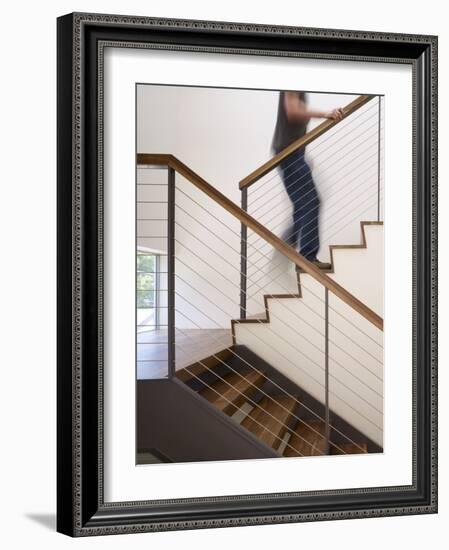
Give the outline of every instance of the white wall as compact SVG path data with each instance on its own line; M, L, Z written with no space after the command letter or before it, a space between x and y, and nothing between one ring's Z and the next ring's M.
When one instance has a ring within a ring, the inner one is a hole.
M364 230L366 241L366 248L339 248L333 250L334 273L328 275L334 279L343 287L349 289L354 296L363 301L366 305L383 318L384 314L384 227L376 225L365 225Z
M239 180L270 157L270 144L276 119L277 99L277 92L212 88L142 85L137 88L137 109L138 125L137 144L138 152L147 153L151 152L172 153L234 201L240 204Z
M55 308L55 165L55 59L56 37L55 18L74 9L163 16L338 28L440 34L440 58L448 59L449 41L445 3L437 1L423 9L422 1L412 0L406 4L378 0L376 9L364 10L356 0L299 4L295 2L259 2L255 11L253 3L229 0L226 4L193 0L186 2L167 0L163 6L137 0L127 2L92 0L88 3L61 0L57 3L8 3L3 10L5 24L0 39L4 53L2 71L1 104L8 107L2 111L2 149L5 153L1 167L5 196L1 203L0 228L2 236L2 260L9 269L2 270L2 368L4 390L0 404L3 450L1 459L2 501L2 541L11 549L30 547L64 550L70 548L95 549L136 548L171 549L242 548L251 546L269 550L294 540L317 550L332 548L342 544L348 549L378 550L394 545L413 550L429 547L444 548L449 517L449 471L444 466L449 460L448 438L444 436L444 419L449 417L448 399L439 399L443 435L440 439L440 515L413 516L227 529L190 531L71 540L54 532L55 495L55 429L56 425L55 368L56 323ZM22 263L23 243L29 243L31 234L36 245L27 248L30 261L38 268L33 271L33 306L39 321L23 330L23 312L29 305L29 273L15 268ZM440 392L444 397L449 389L448 338L440 338ZM447 285L440 284L440 327L443 335L449 331L449 297ZM448 64L441 63L439 79L441 99L449 96ZM449 248L440 246L440 280L444 281L449 264ZM449 133L445 124L440 125L440 149L443 154L449 147ZM444 214L449 202L449 187L440 185L440 203ZM449 234L448 215L441 215L440 235ZM449 108L446 101L440 101L441 121L449 120ZM443 161L440 167L440 182L449 180L448 164ZM17 167L26 167L27 177L23 178ZM28 159L24 166L24 149Z
M137 150L142 153L172 153L235 202L240 204L239 179L270 157L270 142L276 114L277 92L190 87L139 85L137 89ZM232 216L177 174L176 213L176 310L176 323L179 328L230 328L230 320L239 316L240 253L240 225ZM142 216L152 216L150 206L142 204ZM157 230L154 223L140 230ZM154 178L153 174L144 174L149 178Z

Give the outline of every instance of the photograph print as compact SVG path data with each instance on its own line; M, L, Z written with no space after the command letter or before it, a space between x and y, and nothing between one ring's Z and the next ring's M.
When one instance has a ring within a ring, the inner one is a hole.
M136 465L273 458L313 460L330 454L342 461L344 455L382 453L384 449L383 321L384 313L384 96L301 91L183 86L136 83L136 238L135 243Z
M57 530L73 537L436 513L438 509L437 478L437 36L85 13L72 13L58 18L58 466Z

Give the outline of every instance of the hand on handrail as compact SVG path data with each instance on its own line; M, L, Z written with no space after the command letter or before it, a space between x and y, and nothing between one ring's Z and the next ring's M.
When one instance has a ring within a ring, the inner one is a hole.
M337 108L325 113L325 118L330 119L337 121L343 120L344 114L343 108Z

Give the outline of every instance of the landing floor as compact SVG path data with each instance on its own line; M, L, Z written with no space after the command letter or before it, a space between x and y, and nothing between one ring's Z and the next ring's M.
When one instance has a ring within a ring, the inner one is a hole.
M232 345L232 337L231 330L221 329L178 329L175 336L176 344L175 352L176 358L176 371L209 356ZM168 341L167 330L159 329L137 333L137 379L152 379L163 378L167 376Z

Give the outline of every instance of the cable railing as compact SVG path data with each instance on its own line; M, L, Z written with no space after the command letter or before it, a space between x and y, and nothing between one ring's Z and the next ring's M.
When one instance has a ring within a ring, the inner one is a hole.
M354 229L358 230L360 221L370 220L382 223L383 216L383 98L379 96L360 96L343 108L344 118L339 121L327 120L297 140L245 178L240 182L242 209L287 243L306 252L308 247L319 250L319 259L325 262L332 260L330 245L354 245ZM241 228L241 317L252 316L261 311L260 294L254 283L265 284L265 280L284 279L283 288L291 292L296 286L295 276L285 277L286 266L283 255L269 255L270 245L258 233L250 232L243 222ZM312 171L304 167L304 152L307 145L306 160ZM311 174L316 185L310 185ZM302 215L303 219L298 224L298 218Z
M137 365L143 377L174 376L183 368L210 396L215 394L226 401L226 389L232 386L235 399L227 406L244 419L241 423L263 432L273 447L286 456L313 454L344 453L347 443L363 451L354 433L364 433L378 448L382 447L383 417L382 318L274 234L172 155L142 154L137 156L138 172L145 175L145 186L165 179L165 203L159 212L152 205L148 211L138 205L137 242L159 244L151 248L164 258L162 283L164 298L153 301L166 312L142 334L142 323L138 323ZM275 254L280 257L297 280L294 289L275 273L266 272L261 280L257 261ZM277 382L265 368L269 364L307 393L310 399L304 399ZM256 234L268 250L262 247L244 258L247 271L243 273L240 224L247 228L246 247L251 250L251 240ZM242 276L251 292L244 291L246 305L263 301L263 315L249 319L241 310ZM313 445L304 435L304 429L324 444L318 448L308 449ZM260 360L248 359L240 349L252 350ZM211 357L225 370L221 372L208 364ZM156 223L161 217L165 216L165 235ZM224 361L219 354L227 349L233 361ZM193 365L199 366L211 379L199 374ZM264 381L262 385L252 379L260 375ZM304 271L299 282L296 269ZM159 187L149 187L158 195Z

